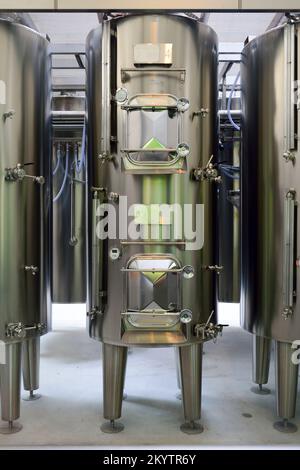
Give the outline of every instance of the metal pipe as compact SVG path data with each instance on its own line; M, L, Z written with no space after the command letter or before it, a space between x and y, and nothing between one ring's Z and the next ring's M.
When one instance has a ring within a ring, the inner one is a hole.
M70 184L70 236L69 243L71 246L75 246L78 242L78 240L75 233L76 229L75 228L75 182L72 174L71 173Z
M232 116L237 117L241 117L242 115L242 111L240 110L231 110L230 113ZM228 117L228 111L223 109L218 111L218 115L221 117L226 116L224 117Z
M146 240L142 241L120 241L121 245L174 245L185 246L187 242L183 241L164 241L160 240L156 241L149 240Z
M102 250L102 241L98 238L97 233L97 215L98 205L101 201L100 192L95 191L93 196L92 213L92 232L93 236L92 243L92 269L91 290L92 292L91 297L92 303L92 307L98 309L102 301L100 297L100 292L102 289L102 265L101 260L103 255Z
M85 115L85 111L52 111L52 113L51 113L53 117L73 117L71 116L78 117L84 117Z
M110 22L104 22L102 28L102 72L102 107L103 113L101 123L102 145L101 153L105 156L110 156L110 143L111 131L110 127L111 117L111 102L110 69L111 68L110 61L110 41L111 29Z
M225 85L224 87L222 83L220 84L219 85L219 91L223 91L224 88L226 88L226 92L227 91L231 90L231 86L233 85L225 84ZM235 88L236 91L241 91L241 89L240 85L237 85Z

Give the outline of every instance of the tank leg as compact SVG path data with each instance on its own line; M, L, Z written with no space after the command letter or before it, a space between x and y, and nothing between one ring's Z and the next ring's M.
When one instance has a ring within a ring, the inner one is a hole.
M125 390L124 389L123 396L123 401L127 400L128 396ZM132 353L132 348L128 347L127 350L127 356Z
M288 420L295 416L298 380L298 372L299 366L292 362L292 354L296 351L292 348L290 343L276 341L276 391L277 413L282 420L274 423L274 428L281 432L292 433L297 431L297 426Z
M182 432L189 434L197 434L203 432L202 424L195 422L201 418L201 404L202 382L202 353L203 345L199 343L191 345L179 347L180 368L181 376L181 388L185 422L180 428Z
M101 425L101 430L106 433L116 433L121 431L125 428L122 423L116 423L115 420L121 418L122 402L125 378L127 357L127 347L113 345L104 343L103 346L103 385L104 419L109 420Z
M179 400L183 399L182 398L181 388L181 384L180 365L180 361L179 348L177 347L174 348L175 354L176 373L177 381L177 386L179 390L176 395L176 398Z
M18 423L14 423L20 416L20 404L21 382L21 365L22 343L20 342L16 343L5 344L5 354L6 358L5 363L0 365L0 381L1 403L1 414L2 420L8 422L8 426L0 426L0 434L9 434L18 432L22 429L22 425Z
M252 381L258 385L258 387L255 386L250 389L254 393L262 395L267 395L271 393L269 389L262 386L268 383L270 362L271 350L271 339L257 335L253 335L252 362Z
M29 395L22 399L26 401L31 401L39 399L42 395L33 392L39 389L39 379L40 357L40 337L35 338L31 338L23 342L22 363L24 390L29 391Z

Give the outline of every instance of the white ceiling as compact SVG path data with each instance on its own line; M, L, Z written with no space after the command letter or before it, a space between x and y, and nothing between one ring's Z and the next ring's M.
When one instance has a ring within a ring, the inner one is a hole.
M243 42L247 36L256 36L266 30L275 14L276 13L212 13L209 17L208 24L215 30L218 35L220 43L225 42Z
M96 13L83 13L31 13L32 18L40 31L49 35L53 43L84 43L87 35L91 29L95 28L98 24L98 18ZM209 17L208 24L217 32L220 42L243 42L247 35L257 35L264 31L274 17L274 13L211 13Z
M81 13L32 13L30 14L37 28L41 33L48 34L52 43L69 44L84 44L87 36L91 30L99 25L98 17L96 13ZM53 84L70 84L74 85L83 84L85 81L85 75L83 70L73 69L75 70L53 70Z
M95 13L83 13L31 13L30 15L40 32L48 34L52 43L85 43L85 40L89 32L99 24L97 14Z
M220 44L220 50L240 50L244 41L247 36L255 36L265 31L276 13L226 13L211 13L209 17L208 24L215 30L218 35ZM99 24L97 13L80 13L31 13L32 18L40 32L48 34L52 43L69 43L84 44L88 33ZM82 71L66 70L68 71L56 70L54 73L54 83L68 82L77 83L84 80Z

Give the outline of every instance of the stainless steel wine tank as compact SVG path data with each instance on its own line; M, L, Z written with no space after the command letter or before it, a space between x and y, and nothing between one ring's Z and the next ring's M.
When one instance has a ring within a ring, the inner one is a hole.
M50 258L51 213L50 133L50 115L49 96L50 63L48 53L48 40L44 37L27 27L0 19L0 163L1 167L0 190L1 194L0 219L0 342L1 354L0 377L2 420L7 421L10 426L1 428L1 432L15 432L21 428L12 422L20 416L20 382L22 347L23 349L23 369L25 389L30 390L30 398L38 398L33 392L39 387L39 337L48 331L50 315Z
M182 430L190 433L202 431L202 426L196 422L201 416L201 371L203 342L216 337L222 327L212 323L215 300L214 284L216 272L214 241L215 235L215 187L219 178L215 164L217 117L217 37L213 30L205 24L175 15L145 14L106 21L90 34L87 41L87 77L89 148L89 320L90 337L103 341L104 367L104 418L110 421L102 426L103 431L114 432L123 429L115 420L120 418L128 346L175 346L179 348L183 402L185 421ZM204 230L204 245L190 250L186 236L176 237L174 224L161 216L155 222L149 212L160 204L171 205L175 203L181 208L190 203L194 218L197 205L204 204L203 217L199 230ZM126 216L124 196L128 207L134 207L130 223L141 231L138 239L122 228L115 238L99 239L100 203L107 203L120 219Z
M276 428L287 433L295 430L295 426L287 421L295 415L298 375L300 328L300 306L299 302L300 280L299 272L300 239L298 205L300 192L299 141L299 100L298 96L300 57L300 25L291 23L272 30L254 39L242 51L243 154L241 171L242 175L241 185L242 197L241 205L242 219L241 242L241 316L242 326L253 335L253 379L259 386L258 393L268 393L262 385L268 382L271 340L275 339L277 406L277 413L284 421L275 424Z

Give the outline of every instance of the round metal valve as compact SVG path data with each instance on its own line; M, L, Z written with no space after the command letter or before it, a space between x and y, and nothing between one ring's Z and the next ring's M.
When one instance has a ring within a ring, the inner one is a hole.
M18 323L11 329L12 335L10 336L15 337L21 339L25 338L26 334L26 331L23 324L22 323Z
M26 173L21 164L17 164L17 165L14 171L16 179L21 180L23 180L26 175Z
M195 273L194 270L193 266L189 265L185 265L182 270L183 276L184 278L189 279L193 278Z
M184 112L188 110L190 105L189 100L186 98L179 98L177 102L177 108L179 112Z
M188 309L185 309L181 311L180 316L180 320L181 322L186 324L191 322L192 320L192 311Z
M123 88L118 88L115 95L115 101L119 103L123 103L127 101L128 97L128 93L127 89Z
M190 148L188 144L184 143L179 143L176 149L176 151L179 157L186 157L188 156L190 152Z

